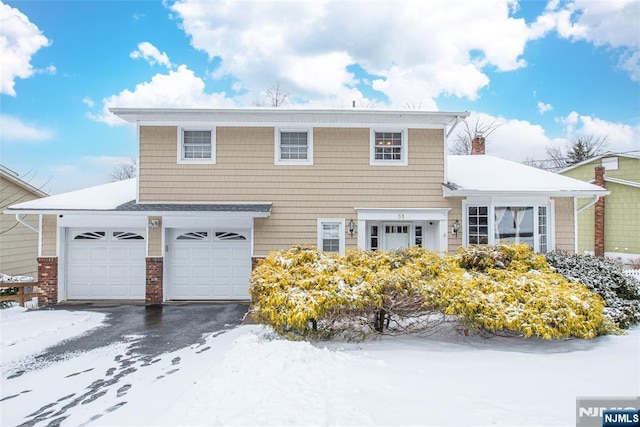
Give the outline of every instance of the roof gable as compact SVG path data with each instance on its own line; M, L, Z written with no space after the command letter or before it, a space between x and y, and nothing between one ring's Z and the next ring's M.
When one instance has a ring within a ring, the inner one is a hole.
M19 187L32 194L38 197L45 197L49 195L38 188L33 186L27 182L21 179L19 175L15 172L4 166L0 165L0 176L5 179L6 179Z

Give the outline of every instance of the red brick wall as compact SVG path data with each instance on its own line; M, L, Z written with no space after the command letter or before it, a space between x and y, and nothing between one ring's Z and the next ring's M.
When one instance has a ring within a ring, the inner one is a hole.
M605 239L605 197L601 195L595 205L594 216L594 254L599 257L604 257ZM594 169L595 175L594 184L599 186L605 188L604 174L605 168L599 166Z
M146 294L145 303L148 305L162 304L163 300L163 258L159 257L146 257Z
M45 295L42 304L39 300L39 306L46 306L58 303L58 257L37 257L38 267L38 286Z

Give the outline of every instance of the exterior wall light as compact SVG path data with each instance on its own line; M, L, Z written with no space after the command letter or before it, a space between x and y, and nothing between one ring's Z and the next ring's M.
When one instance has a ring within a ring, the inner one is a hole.
M154 219L150 221L148 225L149 228L158 228L159 222L157 219Z
M353 237L355 229L355 224L353 219L352 218L349 222L348 227L349 232L351 237Z
M456 219L452 226L451 233L457 237L458 233L460 230L460 224L458 220Z

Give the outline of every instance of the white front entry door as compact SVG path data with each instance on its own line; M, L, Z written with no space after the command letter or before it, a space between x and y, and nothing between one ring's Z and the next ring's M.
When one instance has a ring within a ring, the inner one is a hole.
M250 230L204 229L174 229L169 232L169 250L166 256L168 260L168 298L175 300L244 300L249 299L248 288L251 269L251 247Z
M410 225L406 223L383 223L382 227L383 243L383 250L391 250L407 248L410 246Z

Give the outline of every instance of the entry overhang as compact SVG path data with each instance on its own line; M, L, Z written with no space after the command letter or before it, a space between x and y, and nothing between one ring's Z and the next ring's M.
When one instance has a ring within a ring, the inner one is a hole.
M393 221L423 221L427 220L434 221L442 221L447 220L448 213L451 208L354 208L358 215L358 220Z

